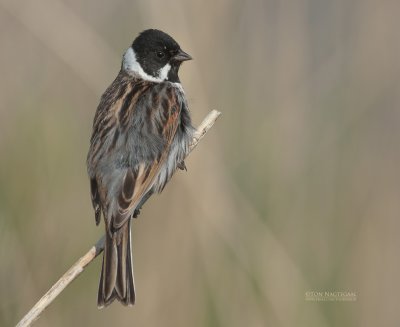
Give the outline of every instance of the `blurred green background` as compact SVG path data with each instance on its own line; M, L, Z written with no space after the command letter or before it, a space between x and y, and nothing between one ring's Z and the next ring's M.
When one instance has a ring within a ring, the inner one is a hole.
M400 228L400 107L400 2L395 0L198 1L56 0L26 1L0 0L0 326L13 326L53 283L102 235L104 226L95 228L85 164L93 116L100 96L118 73L123 52L142 29L159 28L172 35L196 60L184 64L180 73L196 126L212 108L222 111L223 115L187 161L188 173L178 172L163 194L152 198L134 223L134 265L137 288L137 303L132 309L116 304L100 312L95 305L101 263L99 257L48 309L35 325L43 326L399 326ZM305 291L355 291L358 300L351 302L305 302Z

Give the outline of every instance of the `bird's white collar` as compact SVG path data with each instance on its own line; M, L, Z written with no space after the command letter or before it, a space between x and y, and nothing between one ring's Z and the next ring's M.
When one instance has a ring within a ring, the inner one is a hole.
M162 68L158 71L157 77L152 76L146 73L136 59L136 55L131 46L129 49L127 49L123 56L123 60L122 65L123 69L129 72L132 72L138 75L143 79L148 81L157 82L159 83L168 80L168 74L171 68L170 64L167 64Z

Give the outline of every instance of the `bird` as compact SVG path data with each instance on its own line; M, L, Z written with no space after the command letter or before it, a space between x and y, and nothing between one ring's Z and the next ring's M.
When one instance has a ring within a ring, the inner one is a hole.
M162 191L177 169L186 170L185 159L195 131L192 122L186 97L178 75L182 63L192 59L169 34L157 29L147 29L140 33L123 55L121 68L115 79L102 95L93 120L93 127L87 159L87 167L90 183L90 191L96 225L99 225L103 215L105 226L105 243L98 291L97 306L101 308L108 306L116 299L124 305L134 305L136 297L131 246L131 218L137 218L143 205L151 195Z

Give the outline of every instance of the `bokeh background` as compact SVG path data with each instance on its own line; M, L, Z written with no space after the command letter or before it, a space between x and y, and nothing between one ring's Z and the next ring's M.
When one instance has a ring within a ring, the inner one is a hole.
M400 320L400 237L400 109L400 2L393 0L200 1L56 0L24 1L0 0L0 326L13 326L40 297L103 233L103 226L95 228L85 164L93 116L101 94L118 73L122 54L140 30L152 27L169 32L195 60L182 66L181 79L186 90L195 124L199 124L210 109L222 110L221 118L187 161L188 173L178 172L162 195L151 198L134 224L134 267L138 293L136 307L126 308L116 304L100 312L95 306L101 259L97 258L78 279L66 289L37 322L37 326L397 326ZM305 302L306 291L355 291L358 300L350 302Z

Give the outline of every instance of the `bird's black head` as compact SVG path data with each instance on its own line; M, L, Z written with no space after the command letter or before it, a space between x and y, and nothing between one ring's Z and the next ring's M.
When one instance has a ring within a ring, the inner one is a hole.
M179 82L178 71L181 64L184 61L192 59L190 55L182 51L178 43L169 35L159 30L153 29L148 29L139 34L139 35L134 41L131 47L127 51L124 56L123 63L123 68L129 71L130 70L145 79L160 82L166 80L173 82Z

